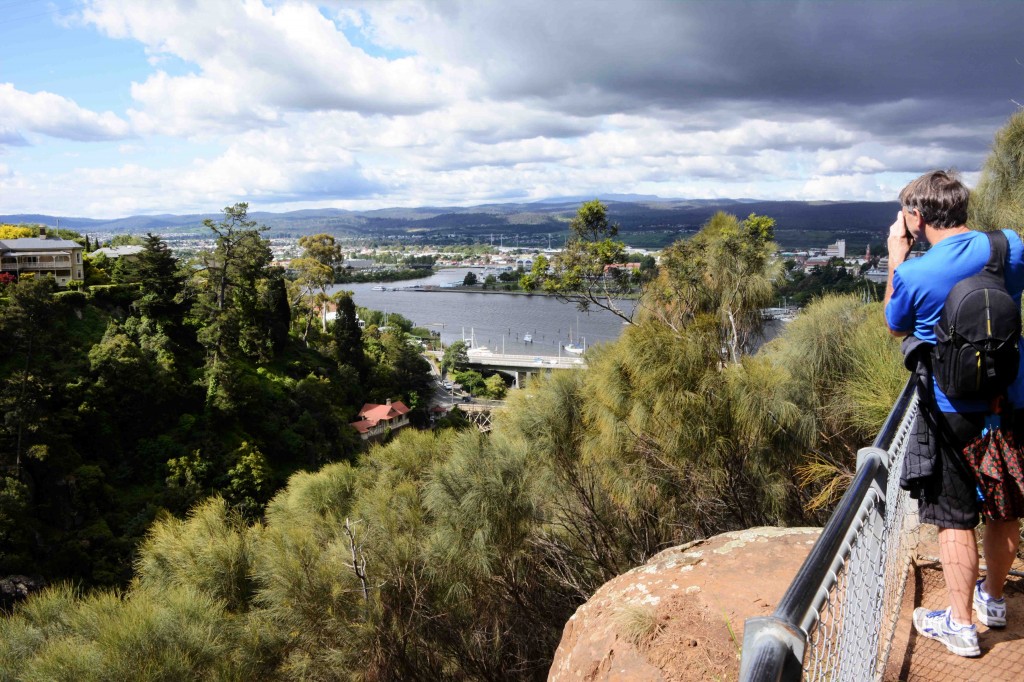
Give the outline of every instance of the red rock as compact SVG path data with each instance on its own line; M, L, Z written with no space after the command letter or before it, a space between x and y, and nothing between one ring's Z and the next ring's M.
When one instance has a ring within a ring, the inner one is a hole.
M818 537L820 529L762 527L724 534L663 551L644 564L606 583L567 622L548 677L550 682L650 680L655 681L737 679L745 618L770 614Z

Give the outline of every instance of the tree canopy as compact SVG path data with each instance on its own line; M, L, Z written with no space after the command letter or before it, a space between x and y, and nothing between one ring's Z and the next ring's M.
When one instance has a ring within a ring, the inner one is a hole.
M188 516L162 515L151 524L138 554L136 577L123 596L100 592L84 598L58 588L32 598L0 623L0 662L16 676L61 668L129 678L139 670L181 675L244 678L370 676L380 679L518 679L544 676L567 619L602 583L672 545L755 524L817 523L849 474L855 447L876 430L905 377L896 346L878 322L878 305L837 297L816 301L774 341L752 355L746 311L758 302L763 281L772 281L775 264L761 257L771 239L768 221L720 216L709 222L688 248L678 244L642 303L643 312L618 341L593 349L586 370L551 373L510 394L488 437L474 430L404 431L353 461L327 462L317 470L297 472L273 495L262 518L251 518L268 494L276 458L271 442L245 438L213 458L199 442L181 448L167 468L178 488L198 491ZM413 382L417 357L397 326L371 325L362 334L377 398ZM131 335L114 327L94 359L96 373L113 381L124 372L143 372L145 353L131 347ZM309 393L308 410L330 406L330 382L310 375L291 393L277 377L270 400L281 407ZM310 348L351 344L351 326L322 339L317 326L310 331ZM142 630L149 645L130 658L124 653ZM96 496L104 479L81 472L81 479ZM500 382L467 372L489 392ZM304 447L331 440L327 434L316 434ZM711 273L726 266L733 269L719 280ZM463 349L451 345L448 366ZM203 499L201 493L215 487L220 495ZM107 614L97 630L96 610Z
M449 373L458 370L463 369L469 362L467 350L469 345L464 341L455 341L446 348L441 359L440 366L442 373Z
M618 233L618 226L608 219L607 207L596 199L582 204L570 224L570 235L563 250L549 262L543 257L536 259L531 270L520 278L520 285L527 290L541 288L562 300L576 304L582 312L593 307L609 311L628 323L633 323L636 307L621 302L628 297L642 297L653 276L654 269L630 266L625 243L614 239Z

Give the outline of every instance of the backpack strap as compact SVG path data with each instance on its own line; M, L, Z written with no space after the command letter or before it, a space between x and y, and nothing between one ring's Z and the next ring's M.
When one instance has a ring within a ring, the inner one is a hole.
M1008 239L1001 229L996 231L984 233L989 240L990 248L990 253L989 258L984 268L984 270L1002 278L1004 274L1004 265L1007 259L1009 248Z
M1005 280L1004 265L1008 259L1009 245L1006 235L1001 229L993 232L985 232L990 244L990 254L984 270ZM994 397L990 404L990 413L998 415L1002 412L1012 412L1012 408L1009 404L1005 389L1002 394Z

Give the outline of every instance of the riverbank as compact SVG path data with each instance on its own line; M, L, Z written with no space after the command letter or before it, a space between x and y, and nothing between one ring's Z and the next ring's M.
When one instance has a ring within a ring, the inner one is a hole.
M473 286L445 287L428 285L424 286L401 287L401 291L456 293L468 293L495 294L519 296L531 296L540 297L557 298L557 295L548 292L515 290L489 289ZM640 294L628 294L628 295L612 297L612 300L637 300Z
M336 275L335 285L386 283L428 278L436 274L433 269L421 268L416 269L390 270L363 272L355 272L347 271Z
M554 295L547 292L532 292L520 290L508 290L484 288L476 286L444 287L429 286L423 286L409 287L406 289L411 291L426 292L463 293L498 294L506 295L525 296L554 297Z
M451 285L457 280L460 285L468 269L438 271L431 279L414 282L390 284L357 284L332 287L328 293L343 289L350 290L357 305L385 312L401 314L419 326L440 332L444 344L473 337L477 346L487 346L493 351L536 356L557 357L561 346L570 342L581 343L585 337L588 346L618 338L626 327L614 314L592 307L589 313L578 310L577 306L542 292L506 291L499 288L484 290L480 284L473 288ZM637 303L626 300L618 304L629 314ZM444 292L443 296L420 295L424 291ZM532 335L532 344L522 341L525 334ZM512 294L501 297L492 294Z

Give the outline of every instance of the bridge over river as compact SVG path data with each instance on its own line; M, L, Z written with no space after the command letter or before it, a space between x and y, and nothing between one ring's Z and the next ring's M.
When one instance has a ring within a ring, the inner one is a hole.
M585 369L587 365L583 357L569 356L554 357L546 356L502 354L486 351L478 351L470 350L467 354L470 366L480 368L499 371L513 376L515 380L515 385L518 389L521 374L533 374L548 372L553 369Z

